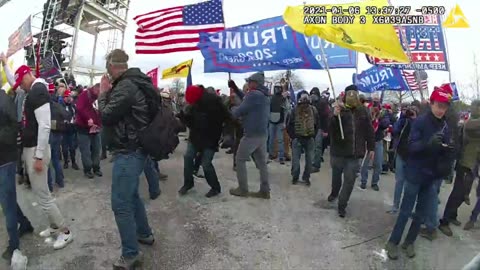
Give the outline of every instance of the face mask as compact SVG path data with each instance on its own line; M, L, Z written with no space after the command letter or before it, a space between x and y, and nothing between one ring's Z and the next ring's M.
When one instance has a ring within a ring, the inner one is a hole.
M357 91L350 90L345 93L345 105L350 108L355 108L360 106L361 105L358 94L358 91Z
M314 102L319 100L318 96L316 95L312 95L311 98L312 101Z

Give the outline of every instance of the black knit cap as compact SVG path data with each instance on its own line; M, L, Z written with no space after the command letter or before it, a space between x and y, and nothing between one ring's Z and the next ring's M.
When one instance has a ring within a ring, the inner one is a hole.
M345 92L348 91L352 91L350 90L357 91L358 91L358 87L356 85L352 84L353 85L350 85L345 88Z

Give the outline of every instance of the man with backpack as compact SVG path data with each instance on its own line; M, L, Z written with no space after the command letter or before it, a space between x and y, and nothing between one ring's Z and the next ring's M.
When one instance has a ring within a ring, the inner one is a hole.
M122 255L113 264L114 269L126 269L135 268L143 263L143 255L140 251L138 244L153 245L155 240L149 224L144 204L139 195L139 176L143 172L145 163L147 159L147 155L144 151L140 134L145 133L157 114L160 100L149 77L136 68L128 68L129 57L123 50L115 49L107 55L106 64L108 75L104 75L101 80L100 89L99 106L103 125L106 130L108 147L113 156L112 185L112 192L111 196L112 208L120 235L122 247Z
M305 154L305 167L302 178L306 185L310 187L310 175L312 171L312 162L315 146L315 136L319 127L318 120L318 114L316 108L310 104L310 98L307 92L305 91L299 93L298 104L287 118L287 132L292 140L292 165L291 170L292 178L292 184L297 184L300 176L300 158L303 151Z

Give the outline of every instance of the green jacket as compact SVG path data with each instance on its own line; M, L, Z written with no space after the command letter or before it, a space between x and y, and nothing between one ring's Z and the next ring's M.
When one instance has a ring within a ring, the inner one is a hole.
M480 119L469 119L465 124L463 130L463 140L462 153L461 158L459 162L461 166L468 168L472 170L477 162L480 160Z

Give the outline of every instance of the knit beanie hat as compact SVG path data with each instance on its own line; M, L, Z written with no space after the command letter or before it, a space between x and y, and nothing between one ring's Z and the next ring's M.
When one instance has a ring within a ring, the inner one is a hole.
M203 93L203 89L196 85L190 85L192 86L188 86L185 93L185 99L188 104L194 104L199 101Z

